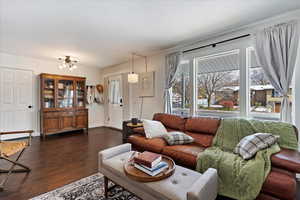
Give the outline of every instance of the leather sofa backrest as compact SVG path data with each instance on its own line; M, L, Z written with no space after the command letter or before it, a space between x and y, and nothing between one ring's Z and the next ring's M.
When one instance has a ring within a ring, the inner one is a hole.
M169 114L161 113L157 113L153 115L153 120L160 121L168 130L172 129L175 130L183 131L185 126L185 119L179 116Z
M202 134L204 133L205 134L215 135L219 126L220 122L220 119L216 118L202 117L194 117L186 119L185 127L185 131L190 132Z

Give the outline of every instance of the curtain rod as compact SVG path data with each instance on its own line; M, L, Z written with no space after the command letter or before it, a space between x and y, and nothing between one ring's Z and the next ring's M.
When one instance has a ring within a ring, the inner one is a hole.
M190 49L183 51L183 53L187 53L193 51L204 48L209 47L209 46L216 47L217 44L220 44L235 40L250 36L250 34L246 34L244 35L243 35L236 37L225 40L219 42L213 43L206 45Z

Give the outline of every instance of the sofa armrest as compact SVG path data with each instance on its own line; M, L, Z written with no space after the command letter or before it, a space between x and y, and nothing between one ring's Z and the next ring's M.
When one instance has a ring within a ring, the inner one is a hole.
M194 183L192 187L187 193L187 199L190 200L215 200L217 196L218 190L218 179L217 170L212 168L210 168L204 173L203 173L201 177Z
M125 143L127 144L124 144L110 148L104 150L99 152L98 159L99 159L98 162L99 171L102 167L102 164L105 159L108 159L120 154L125 153L131 151L131 144L129 143Z
M143 136L145 135L145 132L143 127L136 127L138 128L134 128L133 131L134 133L139 134Z
M283 149L278 153L274 154L271 158L272 166L274 166L291 171L296 173L300 173L300 152L295 150Z

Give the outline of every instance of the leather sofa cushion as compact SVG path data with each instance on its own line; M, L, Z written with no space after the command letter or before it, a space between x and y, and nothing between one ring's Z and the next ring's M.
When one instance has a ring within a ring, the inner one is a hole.
M187 167L191 169L195 169L197 160L197 156L200 152L204 151L204 148L194 143L190 143L192 144L179 145L167 146L163 148L162 154L166 155L174 159L175 163L180 165L183 166Z
M145 136L145 132L143 127L136 127L138 128L134 128L133 131L135 133ZM174 131L178 131L178 130L167 128L166 128L168 132Z
M168 114L160 113L156 113L155 115L154 113L153 120L155 120L160 121L167 129L169 128L171 129L183 131L184 129L185 123L185 119L179 116Z
M272 168L272 169L265 181L262 188L262 192L273 196L283 200L295 200L296 189L297 185L294 173L281 169L273 167Z
M203 134L188 132L184 132L188 135L194 138L194 142L197 144L201 145L201 146L206 148L211 146L214 136L209 134Z
M148 139L143 136L139 135L132 135L128 137L128 142L132 144L134 148L135 148L140 151L146 151L144 150L151 151L157 153L161 153L163 148L167 145L167 144L164 139L160 138L154 138Z
M300 173L300 152L294 150L284 149L282 148L280 152L273 155L271 158L272 165L278 167L297 173Z
M203 133L215 135L219 126L220 122L220 119L214 118L196 117L194 118L189 118L186 120L185 127L185 131L193 132L198 133Z

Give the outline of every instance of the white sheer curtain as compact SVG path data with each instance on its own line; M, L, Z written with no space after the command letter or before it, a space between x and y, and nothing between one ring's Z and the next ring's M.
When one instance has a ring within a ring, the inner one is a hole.
M256 50L258 59L261 65L274 88L284 97L281 104L281 121L287 122L291 122L292 118L291 113L292 113L291 104L289 100L288 94L292 79L294 71L297 54L298 42L299 38L298 21L292 21L292 22L281 24L271 27L265 29L257 32L256 37Z
M182 53L180 52L176 52L166 56L165 75L166 73L165 90L164 94L165 106L165 113L171 113L172 111L171 92L171 88L173 85L175 80L175 76L181 61L182 55Z

